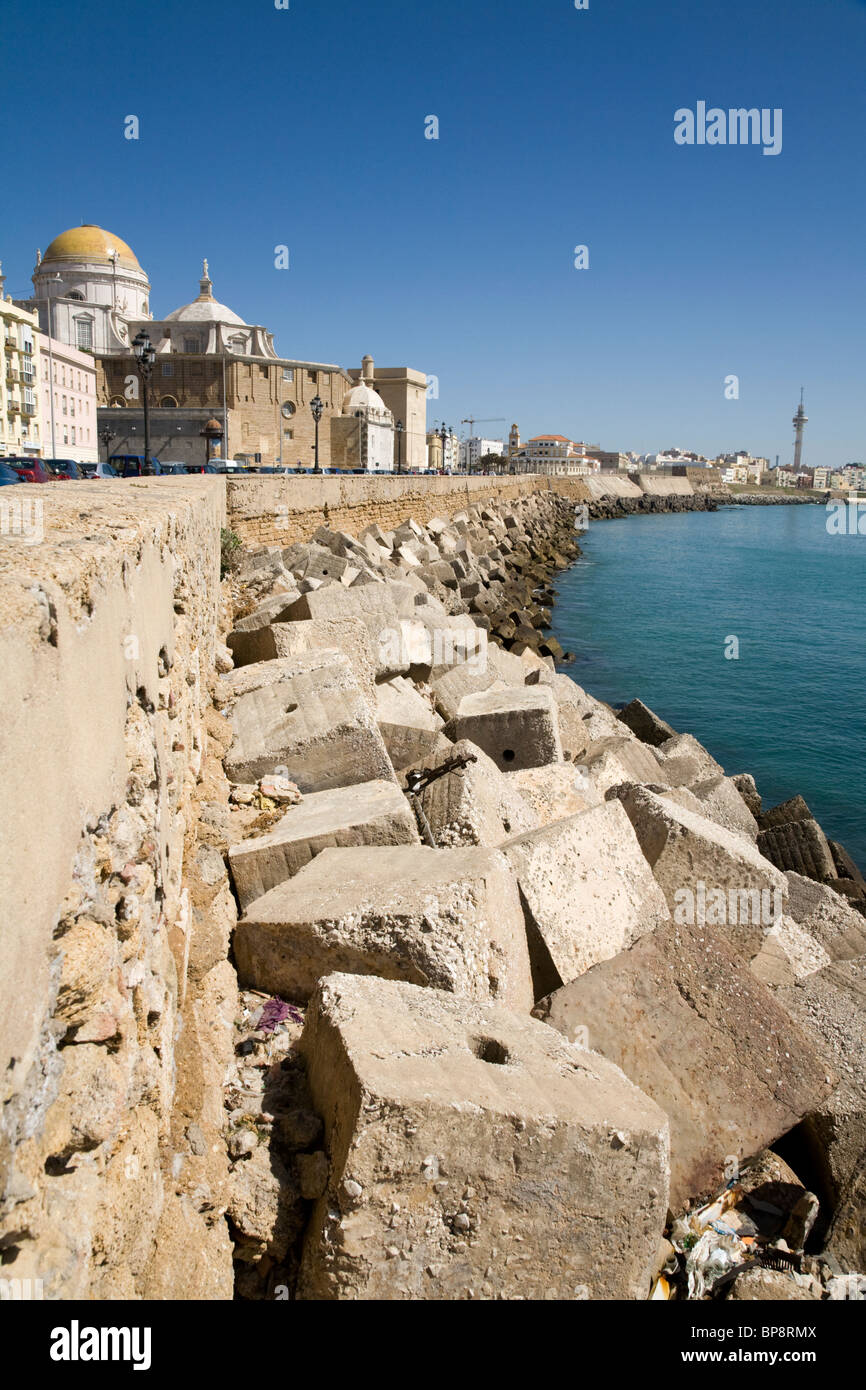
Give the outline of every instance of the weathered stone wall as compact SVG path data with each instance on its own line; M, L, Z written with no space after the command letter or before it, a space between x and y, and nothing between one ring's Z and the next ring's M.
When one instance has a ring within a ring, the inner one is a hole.
M219 1204L227 1159L215 1141L220 1125L222 1078L237 985L227 959L229 904L201 913L203 845L196 844L197 804L216 793L207 784L222 751L212 698L220 603L219 530L225 515L221 480L168 478L142 481L65 483L15 489L16 499L41 503L43 538L31 544L5 526L0 537L0 761L5 810L0 863L0 1076L0 1240L4 1275L42 1280L45 1297L231 1297L230 1242Z
M227 509L230 525L247 544L291 544L309 539L322 524L357 535L364 527L375 522L388 530L411 518L423 524L437 516L448 516L473 503L489 497L506 501L525 496L541 488L546 490L553 480L531 476L499 478L404 476L373 477L355 476L309 476L254 475L227 478Z

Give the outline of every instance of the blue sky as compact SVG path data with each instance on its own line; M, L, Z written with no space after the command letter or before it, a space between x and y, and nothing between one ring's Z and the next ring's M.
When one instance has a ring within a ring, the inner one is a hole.
M807 389L806 462L836 464L866 457L863 414L864 179L866 4L861 0L596 0L581 12L571 0L289 1L149 3L132 10L84 0L78 6L8 2L4 9L2 146L8 201L0 241L8 293L27 294L37 247L79 221L97 222L130 242L150 276L157 316L196 296L202 256L208 256L216 294L249 321L268 325L282 355L356 365L367 351L382 365L410 365L439 378L440 398L429 402L429 420L503 416L524 433L556 432L611 448L649 450L676 444L710 453L740 447L789 461L799 387ZM682 147L673 143L674 111L703 101L721 107L783 108L783 149L775 158L752 146ZM290 270L274 269L274 246L289 245ZM122 136L129 113L141 120L137 143ZM589 246L589 269L575 270L573 247ZM739 376L739 400L724 399L726 375ZM439 140L423 138L428 114L439 118Z

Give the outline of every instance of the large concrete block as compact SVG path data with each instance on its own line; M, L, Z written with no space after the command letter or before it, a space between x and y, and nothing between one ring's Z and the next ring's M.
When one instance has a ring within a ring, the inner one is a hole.
M613 736L590 742L581 755L580 762L585 768L597 792L603 794L612 787L625 783L650 783L659 784L664 775L650 749L633 736Z
M279 822L268 833L239 841L230 848L229 857L235 886L242 911L252 902L295 874L325 848L366 845L419 844L420 840L411 807L395 782L378 780L308 794L299 805L290 808Z
M435 751L448 752L452 746L441 732L444 722L431 705L409 680L398 676L390 681L377 684L375 692L377 721L394 768L398 772Z
M573 979L598 962L616 954L669 917L663 894L644 859L628 817L618 802L609 802L506 841L500 848L516 874L527 913L531 957L537 995Z
M409 586L393 583L354 585L348 589L341 585L332 583L302 595L288 610L289 620L358 618L366 625L376 656L378 676L406 673L409 662L394 655L400 651L399 637L400 607L413 592Z
M233 740L224 760L228 777L235 782L251 782L280 768L304 793L381 778L394 781L394 773L374 713L357 684L347 657L336 651L322 651L291 659L273 661L243 668L233 676L262 681L236 697L231 713ZM244 689L238 680L232 688Z
M532 811L535 823L525 828L532 829L571 817L602 803L603 799L582 767L575 767L571 762L562 762L505 774L509 785L513 787Z
M719 776L692 783L690 789L701 806L701 814L732 831L745 836L755 843L758 836L758 824L732 778Z
M618 718L640 739L645 743L658 747L671 738L676 737L676 731L638 699L634 699L619 712Z
M832 879L837 875L831 850L823 831L816 820L810 818L772 825L760 831L757 841L759 850L771 862L783 871L793 871L818 881Z
M325 850L293 878L255 901L235 931L234 946L240 979L247 985L297 999L308 998L320 977L334 970L382 976L483 998L495 998L517 1009L531 1009L533 998L523 916L516 882L504 860L494 851L477 848L436 849L401 845Z
M444 848L460 845L496 846L509 837L534 827L537 823L519 792L481 749L466 739L424 758L412 766L412 771L430 771L455 758L471 755L473 761L432 781L419 794L419 802L438 846Z
M866 922L861 914L853 908L833 889L793 872L787 872L788 894L787 912L826 952L831 961L853 959L866 953Z
M540 685L531 687L493 689L465 696L460 703L457 714L446 728L446 733L456 740L466 738L480 746L504 772L563 761L558 728L557 704L549 689Z
M633 1083L657 1102L671 1120L671 1206L676 1212L689 1200L715 1192L727 1179L731 1159L741 1162L781 1137L830 1092L833 1082L824 1057L747 968L711 929L670 923L645 936L615 958L598 965L545 1000L537 1012L570 1039L577 1040L622 1067Z
M328 1189L311 1213L297 1290L300 1299L425 1300L496 1299L645 1299L667 1205L667 1120L661 1111L604 1059L571 1047L554 1030L502 1008L401 984L334 974L324 981L309 1011L301 1043L316 1109L324 1116L331 1166Z
M811 1150L818 1183L817 1190L834 1214L827 1248L851 1270L862 1270L866 1264L866 1093L863 1059L866 1054L866 955L857 959L835 962L792 987L776 991L776 999L796 1024L804 1028L828 1054L841 1080L835 1092L817 1100L811 1107L803 1128Z
M692 735L684 733L673 736L658 746L654 754L667 775L659 780L674 786L691 785L696 782L724 775L724 769Z
M765 937L783 913L787 896L786 878L763 857L749 840L641 786L631 785L614 789L630 818L642 850L676 920L698 922L702 919L721 933L748 960L758 954Z
M365 696L374 703L375 699L375 680L380 671L377 655L366 626L359 618L350 616L342 618L289 621L275 621L272 627L275 658L298 657L306 653L326 649L336 649L349 658L354 674Z

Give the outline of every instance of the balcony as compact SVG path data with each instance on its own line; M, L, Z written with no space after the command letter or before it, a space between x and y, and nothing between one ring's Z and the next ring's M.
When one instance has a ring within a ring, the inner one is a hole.
M36 402L23 402L20 408L22 415L29 417L36 416L38 408Z
M18 346L17 340L14 336L7 334L5 338L5 345L7 349L16 350L17 352Z
M6 376L7 382L13 383L19 381L19 374L17 370L10 365L7 365Z

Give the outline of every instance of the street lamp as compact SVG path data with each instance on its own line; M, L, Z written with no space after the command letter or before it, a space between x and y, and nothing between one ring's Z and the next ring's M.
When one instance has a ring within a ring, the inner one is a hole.
M324 409L324 404L317 392L310 404L311 411L315 424L314 469L314 473L318 474L320 472L319 463L319 425Z
M106 424L100 432L99 436L105 450L105 461L108 462L109 454L109 445L112 438L114 437L111 428Z
M132 347L143 389L145 448L143 473L149 475L154 472L150 452L149 412L148 391L156 354L146 330L140 330L133 341Z
M441 471L445 473L445 444L448 433L445 423L443 421L439 432L441 443Z
M396 420L395 428L397 435L398 452L397 465L397 472L399 475L402 471L402 437L404 425L402 420Z

